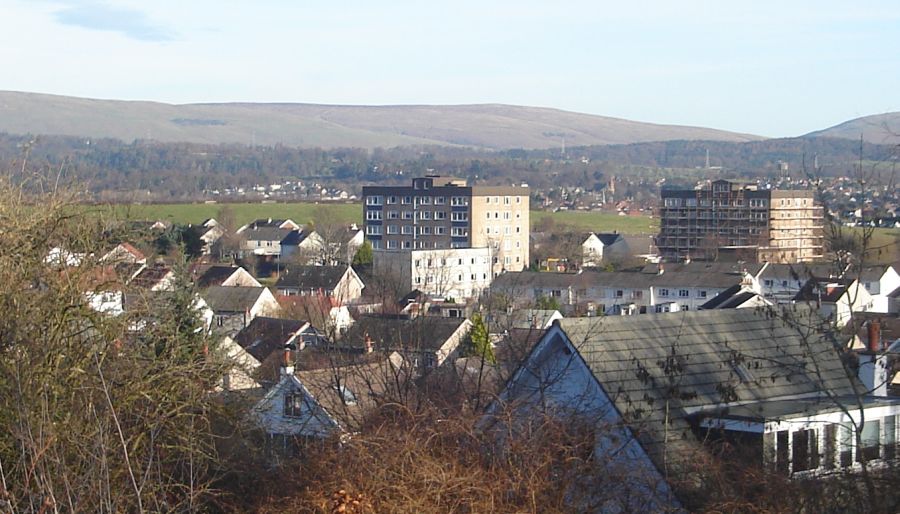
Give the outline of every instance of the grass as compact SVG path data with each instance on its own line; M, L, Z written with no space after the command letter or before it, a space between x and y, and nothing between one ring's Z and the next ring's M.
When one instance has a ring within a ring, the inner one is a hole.
M117 205L109 207L98 207L98 209L111 209L120 216L138 220L161 220L178 224L199 223L208 218L217 216L220 210L227 205L232 209L237 223L242 224L261 218L289 218L298 223L303 224L317 219L326 219L344 223L356 222L362 224L362 206L358 204L336 203L298 203L274 203L268 204L254 203L204 204L143 204ZM531 211L532 227L549 219L555 224L582 231L599 231L610 232L616 230L625 234L646 234L658 232L658 220L647 216L619 216L610 213L563 211L559 212Z

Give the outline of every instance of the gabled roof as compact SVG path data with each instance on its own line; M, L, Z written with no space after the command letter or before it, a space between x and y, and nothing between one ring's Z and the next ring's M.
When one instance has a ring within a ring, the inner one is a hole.
M321 289L327 291L334 290L339 284L342 278L349 268L346 266L291 266L281 273L276 284L276 288L280 289L285 288L294 288L304 290L314 290Z
M238 269L237 267L221 265L213 265L208 267L200 273L197 276L194 281L197 287L204 288L215 285L220 285L226 280Z
M618 233L612 233L592 232L593 235L599 239L601 243L605 246L610 246L620 242L624 242L624 239L622 235Z
M250 228L241 233L247 240L256 241L264 241L281 242L291 236L294 230L288 229L283 229L276 227L272 227L264 226L266 227Z
M221 286L211 286L203 295L210 309L217 313L237 313L244 312L252 308L267 289L263 287Z
M362 350L366 348L366 336L372 338L375 350L407 350L438 351L462 325L469 321L464 318L442 318L427 316L421 316L411 319L400 317L374 316L361 316L340 341L342 346Z
M819 278L837 277L843 273L843 270L833 264L815 264L801 263L791 264L769 263L763 271L759 278L779 280L789 280L804 281L814 277Z
M154 264L154 265L144 267L131 281L131 285L142 288L151 288L157 285L173 272L169 266L161 264Z
M274 352L283 350L284 346L303 329L309 326L308 322L300 320L291 320L257 316L248 325L235 335L234 341L259 362L263 362Z
M493 280L492 287L508 290L514 290L518 288L546 288L550 287L563 288L571 287L578 279L578 275L571 273L539 272L527 271L520 272L507 272L500 275Z
M296 246L300 244L308 237L309 237L310 233L304 231L296 230L291 230L281 241L282 245L292 246Z
M721 292L698 308L702 310L719 309L729 309L738 308L748 302L760 296L760 295L751 289L741 284L737 284ZM767 304L771 302L766 301Z
M853 281L840 279L817 279L813 278L806 281L805 283L794 297L792 301L799 302L804 302L819 301L829 303L833 303L837 302L850 286Z
M665 442L672 456L679 450L694 451L690 420L701 413L721 414L728 411L728 405L743 404L763 405L767 402L786 398L821 397L824 390L835 396L851 395L863 387L847 376L834 343L820 333L809 333L811 308L791 307L785 310L763 309L739 309L684 312L625 317L567 318L558 321L559 330L577 351L619 412L635 430L642 445L660 466ZM550 329L534 352L551 343L558 331Z

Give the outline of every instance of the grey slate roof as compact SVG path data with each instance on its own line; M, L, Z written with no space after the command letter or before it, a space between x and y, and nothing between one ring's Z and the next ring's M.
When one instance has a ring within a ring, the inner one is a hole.
M269 241L282 243L282 241L291 236L292 230L275 227L264 226L256 228L251 227L241 233L247 240L254 241Z
M744 287L740 283L721 292L699 307L701 310L738 308L746 302L759 295L755 292Z
M594 234L600 241L604 246L610 246L619 242L624 242L624 239L622 235L617 233L606 233L594 232Z
M204 288L215 285L220 285L237 271L238 267L234 266L216 265L211 265L196 277L194 281L197 287Z
M339 284L341 279L347 271L347 266L292 266L281 273L276 284L277 289L287 288L305 290L312 290L321 289L328 291L335 289Z
M691 415L698 412L727 411L726 403L756 403L794 396L820 397L820 391L827 390L838 396L852 395L857 383L847 377L835 346L830 340L817 334L807 337L784 319L796 319L807 331L813 311L799 306L784 310L752 309L717 310L621 317L571 318L560 320L559 324L624 418L634 427L642 444L659 465L666 440L671 455L678 450L693 452L695 440L690 427ZM669 410L668 423L665 415L667 402Z
M266 289L265 287L223 286L212 286L202 295L211 310L217 313L241 313L253 307L253 306Z
M308 322L300 320L291 320L257 316L233 338L239 345L259 362L263 362L274 352L283 350L285 344L301 330Z
M372 339L376 350L403 350L436 351L453 335L460 326L468 320L464 318L444 318L425 316L409 319L398 317L376 316L362 316L357 321L342 338L341 345L349 348L364 349L367 334Z

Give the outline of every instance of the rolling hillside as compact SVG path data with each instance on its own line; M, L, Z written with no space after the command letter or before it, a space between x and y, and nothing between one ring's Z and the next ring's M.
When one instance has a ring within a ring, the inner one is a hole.
M0 91L0 132L67 135L83 137L113 137L129 142L138 139L152 139L163 142L283 144L300 147L351 147L368 148L418 145L467 146L494 149L522 148L535 149L561 146L563 138L568 146L615 144L673 140L753 141L761 137L706 128L655 124L543 108L502 105L416 106L340 106L332 105L243 103L174 105L156 102L101 100L31 93Z
M866 142L877 144L900 144L900 112L892 112L853 119L826 129L809 133L803 137L831 137L858 140L861 135Z

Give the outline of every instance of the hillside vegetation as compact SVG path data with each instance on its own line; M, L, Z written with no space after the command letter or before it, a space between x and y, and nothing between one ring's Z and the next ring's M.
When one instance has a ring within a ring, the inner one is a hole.
M818 137L842 138L858 140L862 137L864 141L875 144L900 144L900 111L875 115L866 116L847 121L828 128L810 133L805 136L809 138Z

